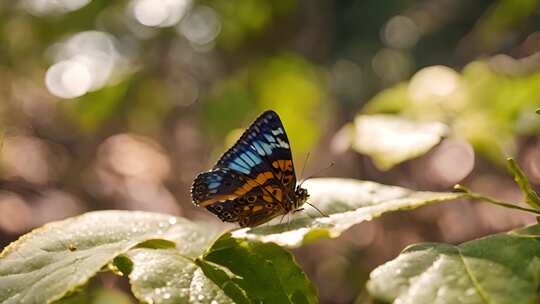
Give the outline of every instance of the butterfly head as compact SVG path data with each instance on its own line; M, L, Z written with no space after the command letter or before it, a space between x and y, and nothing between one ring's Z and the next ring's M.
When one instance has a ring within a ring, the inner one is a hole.
M300 206L306 202L309 197L307 190L299 185L300 186L297 186L295 191L296 201L295 199L296 204L296 208L300 207Z

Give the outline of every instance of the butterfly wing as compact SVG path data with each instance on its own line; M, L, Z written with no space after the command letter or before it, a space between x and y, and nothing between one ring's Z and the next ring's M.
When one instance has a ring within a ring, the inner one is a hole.
M273 176L277 183L286 193L288 198L291 198L296 184L296 180L289 141L282 123L278 115L273 111L266 111L258 117L244 133L234 146L227 151L216 164L214 168L228 168L248 176L256 180L261 173L272 172Z
M195 180L192 189L192 195L194 203L199 206L205 207L211 212L218 216L222 221L231 222L238 222L242 227L258 225L286 212L281 203L283 199L283 193L281 189L271 184L272 183L262 186L256 183L248 177L241 175L227 168L221 168L200 174Z
M242 195L237 193L237 190L242 188L245 183L244 179L240 177L240 175L229 169L225 168L220 168L199 174L194 180L191 191L193 202L199 206L206 207L220 201L231 200L237 198Z
M254 122L244 133L234 146L229 149L220 159L211 171L200 174L195 180L192 189L192 196L195 204L205 207L224 221L231 222L238 222L242 226L255 226L265 222L278 215L288 212L292 209L296 181L289 142L283 126L277 114L272 111L266 111L257 118Z

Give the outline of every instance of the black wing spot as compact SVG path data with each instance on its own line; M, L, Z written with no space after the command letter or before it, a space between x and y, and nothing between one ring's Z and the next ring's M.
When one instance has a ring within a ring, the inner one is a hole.
M288 176L287 176L283 178L283 182L286 186L287 185L291 182L291 178Z

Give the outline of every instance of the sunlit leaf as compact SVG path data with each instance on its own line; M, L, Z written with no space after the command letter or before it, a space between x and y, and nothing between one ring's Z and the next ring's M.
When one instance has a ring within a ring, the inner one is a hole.
M108 268L117 274L129 276L133 293L140 301L152 303L251 303L255 299L270 303L278 298L280 303L318 303L313 285L295 262L290 253L275 244L251 243L231 238L228 233L215 242L222 230L206 223L196 223L180 218L159 214L123 211L89 212L81 216L49 224L25 236L5 249L0 259L0 303L48 303L68 296L65 301L78 303L87 299L84 292L78 292L79 288L100 271ZM256 264L260 271L253 271Z
M93 212L58 222L51 223L28 234L6 248L0 256L0 303L44 303L58 299L80 286L84 285L87 281L117 256L124 253L138 244L153 239L182 235L192 240L177 249L187 255L200 254L217 235L210 227L198 226L187 220L164 215L138 212L103 211L105 212Z
M382 91L366 103L361 113L368 114L394 114L413 121L423 122L428 121L439 121L448 125L449 132L453 137L466 139L481 154L495 163L503 165L505 156L516 149L515 134L536 134L540 124L529 115L538 107L538 97L540 93L540 73L534 71L511 77L499 71L486 61L474 61L467 65L459 75L446 67L432 66L421 69L408 82L398 84ZM518 63L514 62L506 65L519 70Z
M133 261L133 271L129 274L130 281L134 295L139 299L148 303L235 303L225 293L224 291L204 274L200 267L194 263L194 258L185 256L178 250L154 250L141 248L132 250L128 253L128 257Z
M309 202L321 210L327 217L323 216L308 205L303 206L306 210L300 212L290 221L286 218L279 224L241 229L232 231L233 237L266 242L274 242L283 246L296 247L323 237L336 237L352 226L361 222L370 220L386 212L416 208L424 205L467 197L465 193L432 192L416 191L394 186L388 186L368 181L360 181L351 179L329 178L309 179L305 184L310 194Z
M402 162L422 155L438 144L447 131L447 127L444 124L436 122L416 122L405 119L398 116L388 115L358 115L355 120L355 127L353 137L352 146L357 152L368 155L372 158L376 166L380 169L387 170Z
M537 288L539 283L540 263L540 227L536 225L522 230L488 237L468 242L458 246L443 244L431 243L414 245L406 249L395 259L379 267L372 272L367 287L372 296L378 300L386 302L415 303L536 303L538 299Z
M401 112L405 110L411 106L411 101L408 94L408 84L404 83L400 83L390 88L384 90L380 92L371 99L364 107L362 112L365 114L396 114Z
M174 249L164 250L135 249L128 252L127 256L133 261L133 270L129 276L134 294L140 299L150 303L251 303L261 301L267 303L317 303L316 293L313 285L295 262L291 254L277 245L254 242L248 242L237 239L230 238L230 234L225 234L208 249L202 257L194 258ZM178 234L174 239L179 247L186 242L186 238Z

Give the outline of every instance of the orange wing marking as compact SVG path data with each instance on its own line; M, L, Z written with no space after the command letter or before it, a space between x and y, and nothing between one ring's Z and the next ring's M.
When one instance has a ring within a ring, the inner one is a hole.
M234 199L238 197L238 195L234 194L231 194L227 195L220 195L210 199L198 203L199 206L205 207L211 205L215 203Z
M241 196L247 193L252 189L255 187L259 186L264 185L265 182L270 179L274 177L273 176L272 172L263 172L265 173L261 173L254 179L248 179L245 184L234 192L235 195L240 196Z
M282 172L286 172L291 171L292 173L292 161L290 160L277 160L272 163L272 166L277 169L278 167Z

